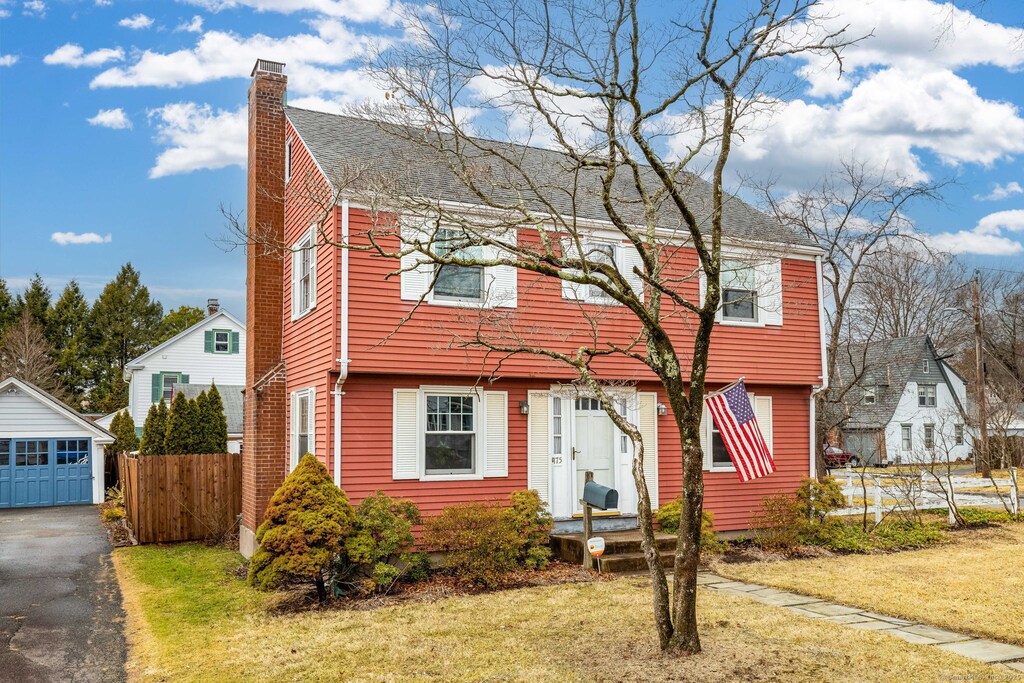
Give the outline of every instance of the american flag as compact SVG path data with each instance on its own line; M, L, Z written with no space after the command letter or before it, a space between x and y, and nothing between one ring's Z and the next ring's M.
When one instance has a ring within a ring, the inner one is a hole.
M741 379L732 385L720 391L710 394L706 399L706 403L718 429L724 444L743 482L766 476L775 471L774 461L762 434L748 396L744 381Z

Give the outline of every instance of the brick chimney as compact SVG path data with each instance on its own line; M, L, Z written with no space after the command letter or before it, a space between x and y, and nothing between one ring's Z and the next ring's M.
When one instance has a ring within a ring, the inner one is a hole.
M282 63L258 59L254 67L248 97L247 285L247 344L242 471L242 519L240 533L240 551L249 557L256 548L255 531L261 522L269 499L285 477L287 468L287 439L285 424L287 397L282 352L284 280L284 259L271 246L284 244L284 173L286 128L284 109L287 79Z
M220 309L219 300L215 298L209 298L207 301L207 312L208 316L212 316L216 314Z

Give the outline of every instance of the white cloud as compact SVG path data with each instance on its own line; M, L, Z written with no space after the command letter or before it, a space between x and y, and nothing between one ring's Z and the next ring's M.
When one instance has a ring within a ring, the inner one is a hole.
M94 4L99 7L105 7L113 5L113 0L94 0Z
M46 5L42 0L28 0L23 3L23 14L27 16L45 17Z
M97 114L86 121L92 125L115 129L128 129L132 128L132 122L121 108L99 110Z
M244 37L229 32L210 31L202 35L194 48L165 53L144 50L130 66L110 68L98 74L91 82L91 88L152 86L161 87L177 87L228 78L240 78L248 76L257 57L288 63L291 91L297 95L315 94L325 87L320 77L317 82L301 77L302 70L311 67L338 67L366 53L370 44L370 36L355 34L340 22L331 20L315 20L310 23L316 33L298 34L279 39L260 34Z
M88 53L79 45L71 43L66 43L43 58L43 63L51 65L62 65L75 68L82 67L92 67L101 66L113 61L120 61L124 59L124 52L122 48L102 48Z
M201 105L191 102L183 102L165 106L149 112L150 120L155 122L157 142L168 148L159 154L149 173L151 179L203 169L218 169L233 165L244 167L247 159L246 129L247 125L246 107L234 111L214 110L208 105Z
M103 244L112 242L112 235L109 233L103 236L93 232L77 233L70 231L65 232L53 232L50 237L51 241L61 246L89 244Z
M18 55L0 55L0 67L12 66L17 63L20 59Z
M1015 195L1024 194L1024 188L1017 181L1011 181L1004 185L996 184L991 192L986 195L974 195L974 199L980 201L998 201L1003 200Z
M389 24L397 20L396 9L397 3L390 0L185 0L185 2L214 11L244 7L260 12L275 12L287 14L298 12L310 12L318 15L360 22L382 21Z
M953 233L942 233L926 237L936 248L956 254L970 254L999 256L1012 255L1024 252L1024 245L1012 238L1005 236L1003 232L1024 232L1024 211L1019 209L996 212L983 217L972 230L963 230Z
M152 26L154 22L153 18L141 13L139 13L130 17L125 17L118 22L119 26L135 30L138 30L148 28Z
M198 15L194 15L189 21L185 22L184 21L175 28L175 31L180 31L198 33L202 32L203 22L203 18Z

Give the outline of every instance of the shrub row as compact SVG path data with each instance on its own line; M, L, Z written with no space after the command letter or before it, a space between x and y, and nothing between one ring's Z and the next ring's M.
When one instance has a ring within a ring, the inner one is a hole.
M163 399L151 406L144 424L141 442L138 446L140 455L223 453L227 451L227 422L221 397L216 385L212 385L209 391L202 391L196 399L189 399L180 393L175 396L169 409Z

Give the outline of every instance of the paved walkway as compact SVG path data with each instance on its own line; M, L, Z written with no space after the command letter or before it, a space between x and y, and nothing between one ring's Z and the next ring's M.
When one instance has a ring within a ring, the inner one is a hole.
M1024 672L1024 647L979 638L831 602L808 596L758 585L736 581L708 572L700 572L698 576L698 584L722 594L741 596L766 604L784 608L806 617L821 619L858 629L880 631L915 644L930 645L979 661L1008 667L1016 671Z
M126 648L123 630L124 616L119 588L110 559L111 548L94 506L63 506L59 507L0 510L0 681L15 681L19 683L59 681L91 682L123 681Z

